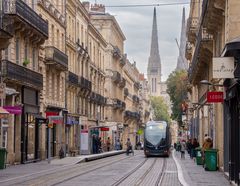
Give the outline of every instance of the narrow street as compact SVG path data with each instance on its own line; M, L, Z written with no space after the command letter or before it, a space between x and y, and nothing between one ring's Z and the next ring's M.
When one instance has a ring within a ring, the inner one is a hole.
M142 151L137 151L134 156L127 156L124 154L89 162L77 164L70 167L59 167L58 169L52 170L41 171L40 173L34 174L25 175L15 179L9 180L9 178L7 182L1 182L0 185L89 185L149 185L181 185L177 177L177 170L174 162L172 158L164 158L158 157L154 158L145 158L145 157ZM36 169L32 172L39 172Z

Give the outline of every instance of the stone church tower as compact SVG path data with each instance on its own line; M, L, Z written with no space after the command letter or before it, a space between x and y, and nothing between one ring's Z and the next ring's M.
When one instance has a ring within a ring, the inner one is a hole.
M183 8L182 19L182 24L180 40L179 53L177 64L176 70L187 70L188 68L187 61L185 57L185 53L186 41L186 27L185 12L185 8Z
M150 95L153 96L160 96L161 92L161 61L159 52L158 39L157 23L156 12L156 8L154 7L153 21L152 32L151 47L150 52L150 56L148 62L147 76L150 87Z

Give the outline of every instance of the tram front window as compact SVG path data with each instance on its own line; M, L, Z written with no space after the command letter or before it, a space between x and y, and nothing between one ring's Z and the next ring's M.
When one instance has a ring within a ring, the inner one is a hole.
M165 141L166 135L166 127L165 127L162 125L150 125L149 127L148 125L146 131L145 136L146 140L152 144L153 145L157 145L160 141L161 143L159 144L161 144Z

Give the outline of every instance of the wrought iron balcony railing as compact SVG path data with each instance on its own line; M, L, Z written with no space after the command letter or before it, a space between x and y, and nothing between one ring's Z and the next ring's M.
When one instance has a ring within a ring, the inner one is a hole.
M141 84L139 82L135 82L134 85L134 86L136 89L140 89L141 88Z
M69 71L68 76L68 82L74 85L78 85L79 84L78 80L78 76L76 74Z
M139 120L140 118L140 114L137 112L133 112L128 110L124 112L124 117L132 119L136 119Z
M45 48L45 57L47 62L45 63L49 64L53 64L54 65L58 68L62 70L67 70L68 68L68 56L58 49L53 46L49 46Z
M1 61L2 65L2 75L8 80L16 82L22 85L23 85L35 88L35 89L40 90L43 88L43 75L39 73L14 63L7 60L3 60Z
M122 56L120 60L120 65L124 66L126 64L127 58L127 54L126 54L122 55Z
M113 57L117 58L121 58L121 53L120 49L116 46L114 46L113 49Z
M132 98L134 102L139 103L140 100L138 96L134 95L133 96Z
M120 88L124 88L126 85L126 79L122 77L120 82L119 85Z
M128 88L124 88L124 96L128 96L129 94L129 92Z
M86 79L82 76L80 78L80 87L86 90L91 91L92 89L92 82Z
M48 36L48 23L43 19L31 8L24 2L21 0L3 0L3 16L7 16L5 15L11 16L15 16L18 20L19 21L26 23L30 25L39 32L45 37L47 38Z
M121 75L118 71L114 71L113 73L112 80L113 78L113 83L114 81L117 85L121 80Z

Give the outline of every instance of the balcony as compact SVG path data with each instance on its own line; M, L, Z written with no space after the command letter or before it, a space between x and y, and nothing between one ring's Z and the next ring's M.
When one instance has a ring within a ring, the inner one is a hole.
M124 117L130 119L134 119L139 120L140 118L140 114L137 112L133 112L128 110L124 112Z
M126 85L126 79L122 77L120 82L119 85L120 88L124 88Z
M5 79L6 77L7 81L11 81L21 85L23 85L34 88L34 89L41 90L43 87L43 75L39 73L24 67L16 64L7 60L2 60L2 72Z
M129 94L129 92L128 88L124 88L124 95L126 98Z
M113 74L112 78L113 82L117 84L120 83L121 79L121 75L118 71L114 71Z
M75 74L69 71L68 74L68 81L69 83L77 86L78 84L79 86L78 78L79 77Z
M5 29L0 28L0 50L3 50L7 48L10 43L10 39L12 38L12 35L6 31L5 30Z
M121 53L120 49L116 46L114 46L113 49L112 54L113 52L113 57L119 59L121 58Z
M54 65L57 69L64 71L66 71L68 68L68 56L58 49L52 46L47 46L49 47L45 47L45 54L46 64L50 65Z
M138 103L139 103L140 100L138 96L134 95L133 94L132 100L133 98L133 102Z
M209 33L213 34L214 33L218 30L222 28L222 25L224 25L225 16L225 1L217 0L209 0L211 1L204 0L203 2L204 14L205 12L203 19L203 25L207 28Z
M135 82L134 84L134 88L135 88L139 90L141 88L141 84L139 82Z
M124 66L126 64L127 58L127 54L126 54L122 55L122 56L120 60L120 65Z
M19 26L19 22L29 25L33 29L37 31L42 38L47 39L48 37L48 23L43 19L31 8L25 3L21 0L3 0L3 16L6 20L7 19L13 18L17 26Z
M113 100L113 105L114 109L120 109L122 106L122 101L116 98L114 99Z
M92 84L91 81L88 80L81 76L80 79L80 87L85 90L87 90L91 92L92 88Z

